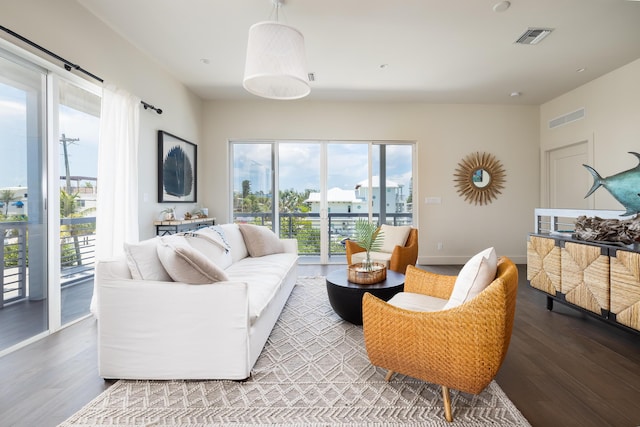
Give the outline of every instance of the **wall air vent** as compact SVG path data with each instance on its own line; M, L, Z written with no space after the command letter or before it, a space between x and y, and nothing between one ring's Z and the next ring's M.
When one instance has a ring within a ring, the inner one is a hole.
M556 118L549 121L549 130L569 123L575 121L585 118L585 108L580 109L575 111Z
M533 45L537 44L541 41L554 30L550 28L529 28L514 42L517 44Z

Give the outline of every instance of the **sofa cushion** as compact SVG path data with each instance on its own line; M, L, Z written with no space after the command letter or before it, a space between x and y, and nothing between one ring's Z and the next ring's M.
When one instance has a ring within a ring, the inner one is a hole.
M231 247L224 236L224 232L220 226L202 228L191 232L184 233L184 236L189 244L194 248L198 250L211 261L222 269L226 269L232 264Z
M244 238L245 244L251 257L260 257L271 254L282 253L284 250L283 244L275 233L265 226L259 226L251 224L239 224L240 230Z
M157 237L134 244L130 243L124 243L124 250L127 262L132 278L139 280L172 281L171 277L164 268L158 256L157 247L160 242L160 238Z
M381 225L382 236L381 234L382 242L380 252L392 253L396 246L404 246L406 242L410 232L412 226L392 226L385 224Z
M235 282L247 282L249 306L249 317L251 325L259 317L272 300L274 296L278 291L285 277L292 267L296 264L297 254L287 253L275 254L262 257L248 257L235 263L226 270L230 281Z
M186 240L184 236L178 235L167 236L162 237L157 249L160 260L165 269L174 281L191 284L207 284L215 282L229 280L226 272L208 259L200 252L192 247Z
M464 265L457 277L450 297L444 309L452 308L460 305L472 299L485 289L495 278L497 270L497 257L494 247L486 249L475 255Z
M223 224L219 226L223 230L225 237L231 248L231 253L232 263L234 263L249 256L244 240L243 236L237 224L233 223L228 224Z

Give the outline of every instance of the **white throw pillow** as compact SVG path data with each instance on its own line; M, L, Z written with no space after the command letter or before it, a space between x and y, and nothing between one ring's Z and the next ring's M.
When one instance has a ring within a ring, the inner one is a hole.
M379 251L382 252L392 253L396 245L404 246L406 242L410 232L412 226L391 226L384 223L381 227L383 243Z
M449 309L460 305L472 299L485 289L495 278L497 269L497 257L494 247L486 249L472 257L463 267L458 275L451 295L448 302L443 309Z
M223 230L225 237L231 248L232 263L236 263L236 262L249 256L244 240L243 236L237 224L233 223L219 225L222 230Z
M191 247L184 237L179 235L161 237L160 243L157 248L159 258L167 272L175 282L179 282L193 284L208 284L219 281L227 281L228 277L225 271L216 265L197 250Z
M219 226L200 228L192 232L184 233L184 236L189 244L200 252L211 261L222 269L228 268L232 263L232 259L230 251L230 246L226 239L222 230Z
M251 257L259 257L271 254L280 253L284 252L284 247L277 235L267 227L250 224L239 224L240 230L244 238L244 242Z
M124 249L126 256L127 263L133 278L139 280L173 281L163 266L157 254L157 247L160 242L160 238L156 237L134 244L128 243L124 243Z

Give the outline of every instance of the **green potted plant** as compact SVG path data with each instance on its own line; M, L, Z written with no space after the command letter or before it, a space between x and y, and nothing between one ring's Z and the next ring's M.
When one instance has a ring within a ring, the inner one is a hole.
M348 269L348 280L355 283L364 284L370 284L377 283L386 279L386 265L372 262L370 252L380 250L382 243L380 237L383 234L380 228L375 224L363 219L358 219L355 224L355 242L366 251L366 256L364 262L350 266Z
M382 235L382 231L376 224L363 219L358 219L355 224L355 237L356 243L366 251L366 258L363 267L368 271L372 271L373 267L373 264L370 257L370 252L379 250L383 242L377 238Z

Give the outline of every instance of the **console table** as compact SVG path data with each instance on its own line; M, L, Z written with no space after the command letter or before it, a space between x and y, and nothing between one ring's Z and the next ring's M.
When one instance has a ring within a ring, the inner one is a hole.
M576 240L571 233L533 233L529 235L527 246L527 276L530 286L545 293L547 297L547 309L552 310L554 301L565 304L633 332L640 332L640 248L638 244L622 245Z
M154 225L156 228L156 235L161 236L174 234L180 232L192 230L205 226L215 225L215 218L196 218L198 219L180 220L172 220L154 221Z

